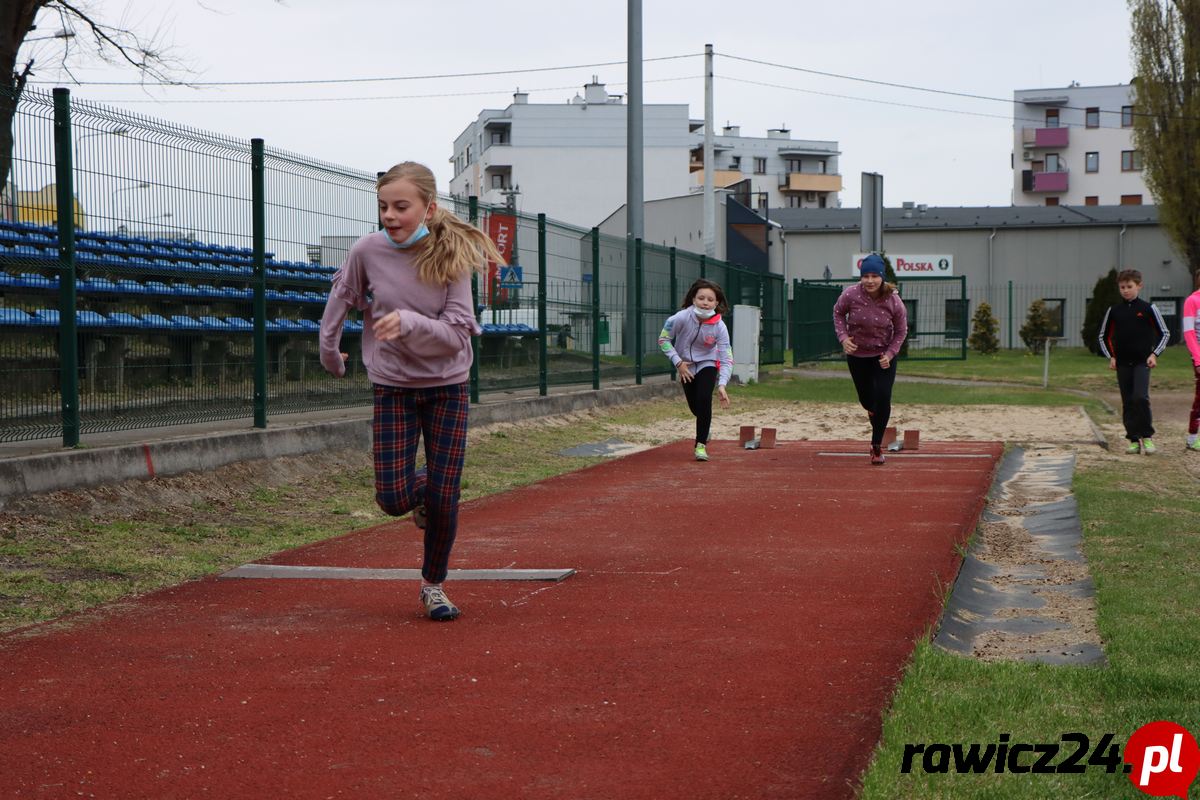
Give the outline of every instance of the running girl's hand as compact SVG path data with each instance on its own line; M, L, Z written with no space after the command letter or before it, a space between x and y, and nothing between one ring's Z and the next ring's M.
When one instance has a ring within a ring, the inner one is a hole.
M879 357L879 363L882 369L888 369L891 363L891 357L886 353Z
M1109 370L1117 370L1117 365L1115 357L1110 357L1109 366Z
M727 387L723 386L718 386L717 390L720 400L720 404L722 408L728 408L730 405L730 399L725 388Z
M1147 360L1147 364L1149 368L1155 368L1157 364L1157 360L1156 355L1152 353L1149 356Z
M332 353L322 352L320 357L322 365L329 373L335 377L342 377L346 372L346 364L349 359L349 354L342 352L337 354L341 360L334 358Z
M388 313L374 322L373 331L376 339L383 341L390 341L399 338L401 334L401 318L399 310Z
M690 364L685 361L680 361L676 366L677 371L680 378L681 382L686 383L690 382L693 378L693 374L690 369Z
M842 341L842 346L845 353L850 354L854 353L858 348L857 344L849 336L846 339Z

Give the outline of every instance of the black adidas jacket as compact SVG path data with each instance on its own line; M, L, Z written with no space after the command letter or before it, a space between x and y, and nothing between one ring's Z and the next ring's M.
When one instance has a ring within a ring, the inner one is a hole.
M1106 312L1100 327L1099 344L1102 352L1106 357L1115 358L1119 364L1144 363L1152 353L1157 356L1163 352L1169 340L1169 332L1157 307L1139 297L1131 301L1123 301L1110 307Z

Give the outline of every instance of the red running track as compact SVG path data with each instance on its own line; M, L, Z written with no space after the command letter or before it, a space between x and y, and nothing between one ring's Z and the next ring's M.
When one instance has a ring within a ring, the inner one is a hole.
M690 443L679 442L465 505L455 568L578 568L562 583L458 583L447 588L465 614L454 623L432 623L420 617L414 582L330 580L200 580L0 638L0 795L21 798L497 798L691 799L852 797L880 735L881 717L917 638L934 623L960 560L954 548L974 527L1001 451L1000 444L932 443L873 468L857 443L785 443L775 450L743 451L733 443L714 443L710 464L692 462ZM415 529L406 519L281 554L274 563L410 568L420 561ZM852 449L855 458L820 455Z

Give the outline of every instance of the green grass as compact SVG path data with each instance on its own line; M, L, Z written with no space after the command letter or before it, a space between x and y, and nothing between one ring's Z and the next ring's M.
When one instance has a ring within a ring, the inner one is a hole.
M1123 774L1110 774L1095 765L1082 774L1042 775L1008 773L972 775L900 773L905 743L995 743L1004 732L1015 742L1058 742L1063 733L1082 731L1094 744L1107 732L1121 746L1138 726L1159 719L1171 720L1195 732L1200 726L1200 707L1197 703L1196 665L1200 660L1200 618L1195 613L1195 599L1200 593L1200 507L1193 478L1178 470L1167 471L1152 459L1130 460L1078 471L1074 484L1083 522L1085 552L1098 592L1098 621L1109 664L1102 667L1051 666L1016 663L982 663L943 652L926 642L919 644L885 721L883 742L864 781L864 800L891 798L1144 798Z
M1005 350L986 357L970 350L966 360L923 361L915 360L902 360L897 363L900 375L1027 384L1041 388L1043 379L1044 356L1016 350ZM1104 358L1092 354L1085 348L1051 349L1049 371L1049 388L1097 390L1116 389L1115 377ZM1152 375L1152 392L1156 389L1185 389L1195 385L1190 357L1183 344L1167 348ZM844 361L840 360L807 365L821 369L845 369Z

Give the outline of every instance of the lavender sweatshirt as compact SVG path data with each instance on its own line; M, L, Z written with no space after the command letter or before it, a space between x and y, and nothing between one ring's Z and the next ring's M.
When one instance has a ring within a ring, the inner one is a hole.
M853 355L857 357L877 357L887 353L890 359L895 358L907 334L907 318L906 309L898 294L894 292L885 298L872 299L859 283L845 288L833 307L834 326L839 343L851 337L858 348Z
M470 337L481 332L473 314L470 278L466 276L448 285L433 285L418 279L414 256L393 246L383 230L363 237L352 246L341 268L335 273L321 323L320 358L325 369L340 378L346 370L340 354L340 340L345 319L351 307L364 311L362 348L363 358L370 380L375 384L411 388L458 384L467 381L472 358ZM386 342L376 340L373 331L374 319L396 310L400 311L400 337Z

